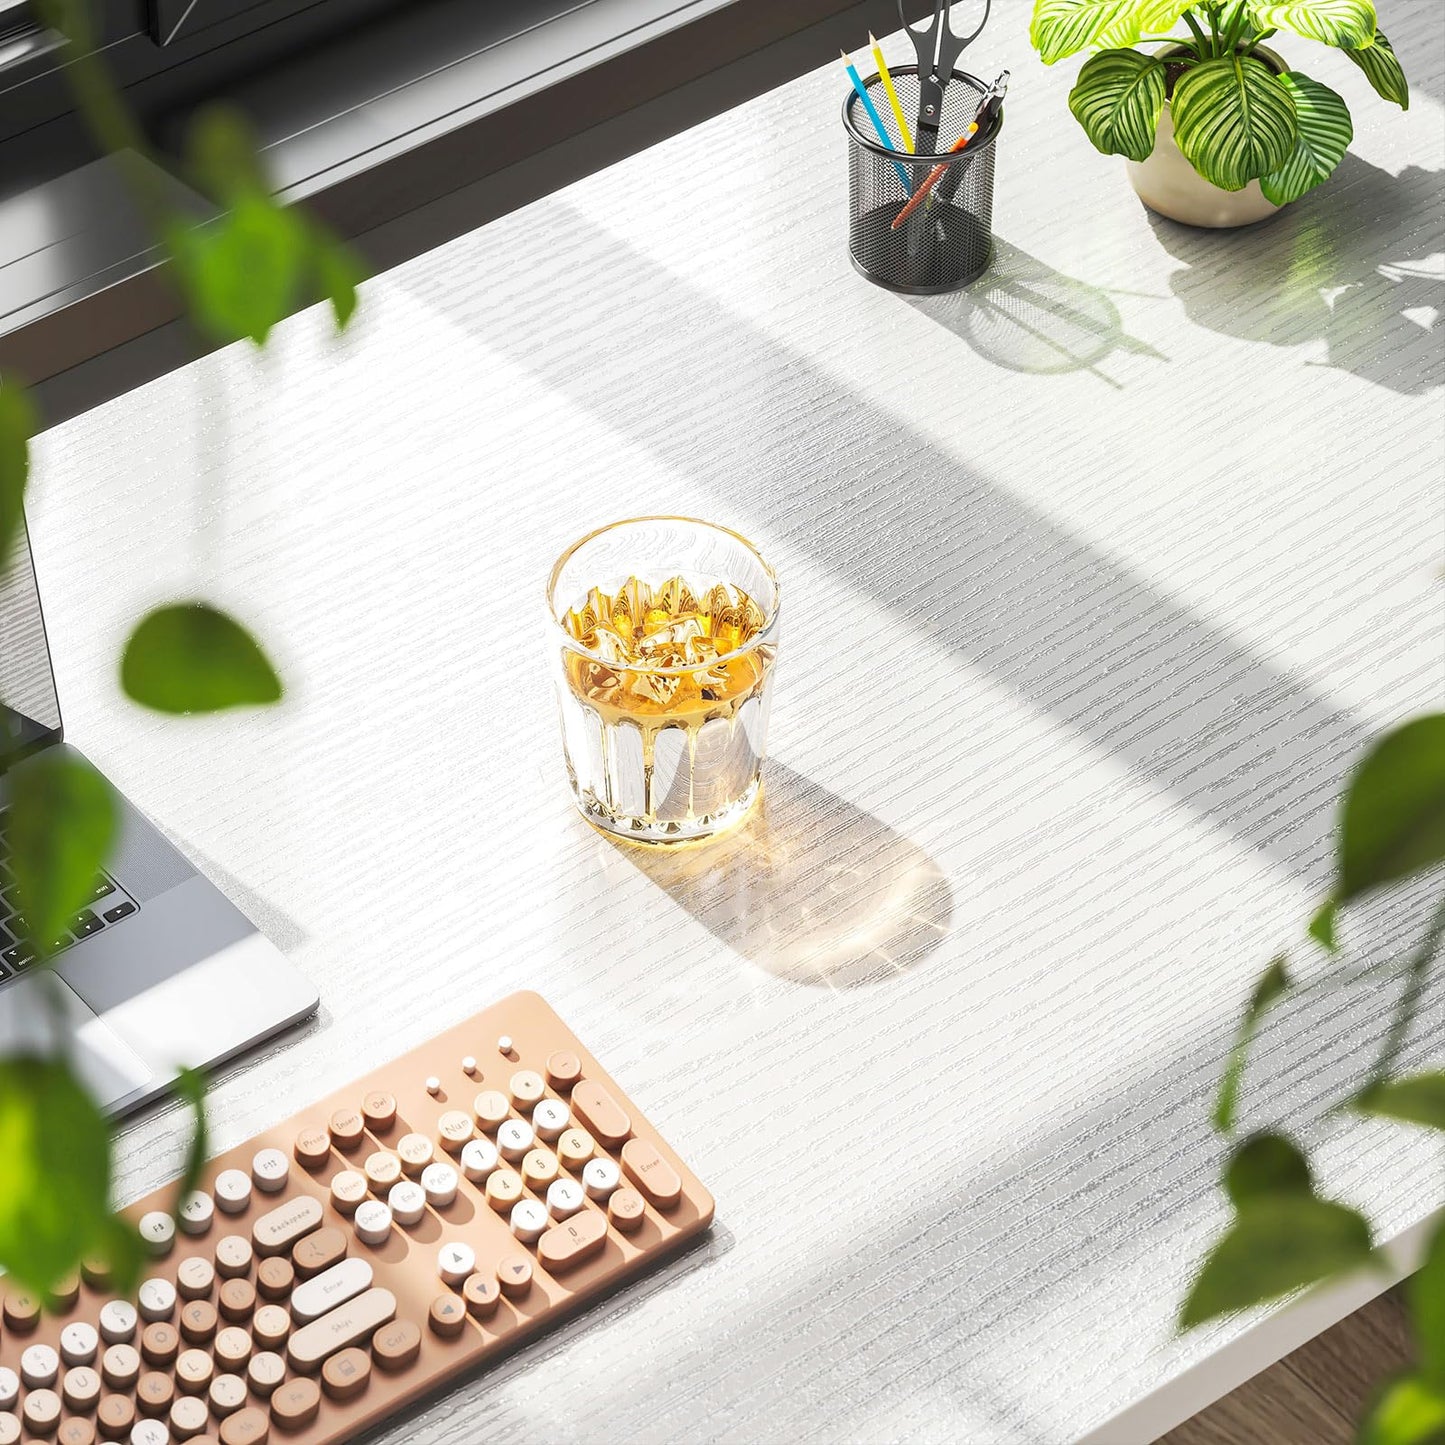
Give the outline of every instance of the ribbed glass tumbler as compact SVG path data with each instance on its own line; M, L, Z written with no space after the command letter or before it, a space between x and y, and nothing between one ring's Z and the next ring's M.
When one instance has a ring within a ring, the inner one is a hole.
M779 627L779 592L774 572L745 538L725 528L683 517L646 517L616 523L581 538L554 566L548 588L552 648L567 770L579 810L596 827L636 842L659 844L705 839L738 822L748 811L759 791Z

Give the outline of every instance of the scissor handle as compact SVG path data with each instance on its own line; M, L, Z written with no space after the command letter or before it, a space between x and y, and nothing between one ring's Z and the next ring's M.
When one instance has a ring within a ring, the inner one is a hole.
M981 17L976 27L966 36L958 36L951 27L952 0L935 0L933 17L926 26L920 27L911 24L904 13L903 0L896 0L901 25L909 34L917 53L920 82L927 76L946 84L962 52L978 37L988 20L991 8L991 0L985 0Z

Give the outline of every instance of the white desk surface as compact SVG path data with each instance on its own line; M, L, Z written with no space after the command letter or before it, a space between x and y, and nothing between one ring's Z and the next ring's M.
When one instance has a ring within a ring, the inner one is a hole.
M1152 219L1065 113L1076 62L1045 71L1027 52L1021 6L997 15L970 64L1015 72L998 162L996 265L969 293L916 302L870 287L848 267L838 69L809 76L368 283L356 331L336 345L315 311L284 327L273 355L236 347L141 389L40 438L32 522L70 734L319 984L318 1021L221 1077L211 1099L217 1146L228 1146L511 990L534 985L552 1000L717 1194L712 1241L661 1275L383 1432L393 1442L1040 1442L1145 1440L1317 1329L1345 1304L1175 1337L1170 1322L1200 1252L1225 1219L1207 1107L1243 997L1268 955L1297 936L1325 878L1332 805L1348 762L1376 731L1440 700L1441 242L1445 44L1431 0L1393 1L1384 19L1413 82L1409 114L1384 106L1345 59L1298 42L1280 46L1355 108L1354 148L1328 187L1248 233L1201 234ZM645 510L700 513L755 537L783 577L785 620L766 812L730 843L671 860L618 850L581 823L567 797L542 651L539 593L553 555L590 525ZM1248 1124L1280 1118L1318 1144L1324 1186L1401 1235L1441 1201L1438 1153L1427 1138L1381 1125L1322 1120L1323 1104L1364 1074L1394 994L1381 983L1308 1002L1268 1030L1250 1078ZM189 723L128 706L113 680L125 628L149 603L202 589L253 622L291 685L280 711ZM179 1166L180 1113L170 1108L125 1130L119 1183L129 1198ZM1437 1000L1410 1057L1445 1021Z

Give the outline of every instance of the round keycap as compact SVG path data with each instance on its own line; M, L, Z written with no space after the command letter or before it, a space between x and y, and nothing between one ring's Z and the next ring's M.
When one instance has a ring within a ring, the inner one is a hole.
M81 1274L85 1281L96 1289L103 1289L110 1283L112 1276L112 1269L108 1259L98 1256L90 1256L83 1259L81 1265Z
M327 1129L312 1127L304 1129L297 1135L293 1145L293 1153L298 1163L309 1171L315 1171L323 1167L330 1159L331 1137Z
M202 1190L196 1190L187 1195L180 1208L178 1217L182 1230L189 1235L202 1235L208 1231L214 1219L215 1205L211 1195Z
M136 1399L138 1408L142 1415L153 1418L167 1414L176 1396L175 1382L169 1372L151 1371L142 1375L136 1385Z
M546 1201L549 1214L556 1220L563 1220L570 1217L583 1207L585 1197L583 1187L573 1179L564 1177L554 1180L547 1190Z
M228 1235L218 1241L215 1250L215 1263L217 1272L225 1279L242 1277L248 1275L254 1258L254 1252L250 1240L241 1235Z
M565 1104L558 1100L548 1098L540 1101L533 1110L532 1119L533 1128L539 1138L549 1143L557 1139L570 1123L570 1112Z
M128 1343L133 1340L138 1324L138 1312L128 1300L109 1300L100 1308L99 1327L102 1338L109 1343Z
M506 1212L522 1198L523 1188L520 1176L510 1169L503 1167L496 1170L488 1177L485 1187L486 1198L491 1207L499 1212Z
M502 1293L510 1297L521 1297L530 1289L533 1279L533 1266L530 1258L522 1254L513 1254L503 1257L496 1267L496 1275Z
M364 1097L362 1103L362 1113L366 1126L375 1132L386 1132L396 1123L397 1103L395 1097L383 1091L373 1091Z
M620 1232L629 1233L635 1231L641 1224L645 1213L644 1202L641 1195L629 1187L623 1187L616 1190L611 1196L608 1202L608 1219Z
M545 1062L545 1069L548 1081L554 1089L563 1092L569 1090L581 1078L581 1065L577 1054L567 1050L559 1050L549 1055Z
M249 1205L252 1195L252 1182L248 1175L237 1169L226 1169L219 1174L213 1184L214 1198L219 1208L224 1212L232 1214L243 1212Z
M437 1162L425 1167L419 1181L425 1193L428 1205L436 1209L445 1209L454 1202L459 1184L458 1172L451 1164Z
M84 1321L76 1321L64 1326L60 1336L60 1354L66 1364L72 1366L90 1365L96 1358L99 1347L99 1337L95 1327Z
M154 1257L165 1257L173 1248L176 1232L175 1220L168 1214L161 1211L151 1211L144 1214L139 1221L138 1228L142 1240L148 1252Z
M277 1256L263 1260L257 1269L257 1287L260 1295L269 1300L281 1300L288 1297L295 1283L295 1269L289 1259Z
M208 1393L208 1399L211 1411L219 1420L239 1410L246 1403L247 1383L241 1376L232 1373L218 1374L211 1383Z
M266 1305L257 1310L251 1324L251 1330L257 1345L268 1351L278 1350L285 1342L290 1333L292 1320L287 1310L278 1305Z
M513 1051L513 1042L512 1037L506 1034L501 1034L497 1041L497 1046L498 1052L505 1056L510 1055Z
M262 1398L267 1398L285 1377L286 1369L285 1362L280 1355L272 1351L263 1351L252 1355L246 1370L248 1382L252 1391Z
M435 1096L441 1094L442 1084L440 1078L432 1074L425 1079L424 1085L429 1095Z
M53 1287L51 1293L51 1308L57 1310L67 1309L75 1303L80 1290L80 1277L78 1273L71 1273L62 1277Z
M12 1411L18 1402L20 1390L20 1381L18 1375L8 1367L0 1366L0 1412Z
M344 1152L349 1152L360 1144L364 1134L365 1122L359 1112L350 1108L341 1108L334 1112L328 1122L328 1128L331 1140L335 1147Z
M394 1320L380 1328L372 1338L372 1348L374 1359L381 1368L390 1372L397 1372L406 1368L417 1360L420 1350L421 1336L419 1328L411 1321Z
M535 1135L531 1125L522 1120L509 1118L498 1127L497 1134L497 1144L503 1158L513 1162L519 1161L532 1147L535 1140Z
M0 1445L19 1445L22 1434L22 1428L19 1420L14 1414L7 1411L0 1411Z
M461 1152L460 1161L467 1178L474 1183L484 1182L488 1175L497 1168L500 1157L495 1145L488 1139L473 1139L464 1146Z
M100 1397L102 1388L101 1377L95 1369L89 1366L78 1366L67 1371L62 1380L62 1393L66 1406L72 1411L84 1414L94 1408Z
M354 1170L340 1170L332 1179L329 1186L332 1205L340 1213L345 1216L353 1214L358 1205L367 1197L368 1183L366 1176Z
M355 1398L364 1392L369 1382L371 1370L370 1356L363 1350L356 1347L349 1347L330 1357L322 1367L322 1384L326 1394L335 1401L344 1402Z
M442 1114L438 1122L438 1136L444 1148L454 1153L462 1148L473 1136L473 1124L470 1115L458 1110L451 1110Z
M217 1364L221 1369L234 1372L244 1369L252 1354L251 1335L244 1329L233 1325L220 1329L212 1346Z
M96 1438L95 1425L88 1419L72 1417L62 1422L56 1437L57 1445L94 1445Z
M473 1109L480 1127L488 1133L494 1132L510 1115L510 1105L506 1096L495 1090L486 1090L477 1094L473 1102Z
M108 1347L102 1356L101 1365L102 1377L106 1386L114 1391L129 1391L140 1374L140 1356L133 1346L122 1342Z
M185 1395L173 1402L168 1419L172 1435L181 1440L188 1440L203 1432L209 1422L206 1405L199 1399L191 1395Z
M425 1135L413 1132L403 1135L396 1144L396 1152L408 1174L417 1175L432 1161L435 1155L434 1146L430 1138Z
M292 1260L296 1273L303 1279L309 1278L329 1268L345 1257L348 1249L347 1235L335 1227L327 1227L316 1231L298 1241L292 1249Z
M383 1192L401 1179L403 1171L400 1159L389 1151L376 1151L367 1157L364 1166L366 1178L371 1189L378 1192Z
M463 1287L463 1297L469 1310L475 1318L485 1319L494 1314L500 1299L500 1290L496 1277L478 1272L472 1275L467 1279Z
M155 1277L146 1280L142 1283L137 1294L140 1313L143 1319L151 1322L168 1320L175 1312L177 1301L177 1290L168 1278Z
M533 1199L523 1199L512 1208L509 1218L510 1227L514 1235L524 1243L534 1243L549 1225L550 1221L545 1206Z
M218 1294L218 1310L223 1318L234 1323L241 1322L249 1319L256 1306L256 1289L246 1278L233 1278L224 1282ZM183 1330L185 1317L183 1310Z
M574 1127L564 1131L557 1140L556 1151L563 1167L573 1171L581 1170L595 1153L595 1140L585 1129Z
M521 1173L525 1184L534 1191L541 1192L554 1180L558 1177L559 1167L557 1156L549 1149L538 1147L528 1151L523 1158L521 1165Z
M270 1436L268 1415L265 1410L255 1407L246 1407L222 1421L219 1430L220 1445L265 1445Z
M180 1337L175 1327L166 1322L156 1322L147 1326L142 1334L141 1353L147 1362L156 1366L169 1366L177 1356L180 1346Z
M252 1179L256 1187L267 1193L275 1193L283 1189L289 1176L290 1162L285 1153L276 1148L264 1148L253 1156L251 1168Z
M35 1344L26 1349L20 1356L20 1375L23 1382L30 1389L46 1388L52 1385L58 1377L60 1359L55 1349L45 1344Z
M50 1388L31 1389L26 1398L23 1415L26 1426L36 1434L47 1435L57 1427L62 1411L61 1398Z
M27 1333L37 1326L40 1315L40 1300L26 1291L14 1290L6 1293L1 1313L5 1327L19 1334Z
M206 1300L189 1301L183 1308L180 1317L180 1330L185 1339L193 1345L208 1344L215 1336L219 1321L217 1308Z
M459 1285L474 1272L476 1265L475 1251L471 1246L460 1241L453 1241L442 1246L438 1251L438 1275L448 1285Z
M187 1394L196 1395L203 1394L214 1375L215 1368L210 1354L203 1350L194 1348L185 1350L179 1355L174 1368L175 1376L181 1390Z
M354 1221L357 1238L367 1245L378 1246L385 1243L392 1229L392 1212L386 1205L376 1200L367 1200L357 1208Z
M388 1193L387 1203L396 1222L405 1226L414 1225L420 1221L425 1211L426 1195L420 1185L408 1180L394 1185Z
M462 1332L467 1316L464 1304L456 1295L448 1293L435 1297L429 1308L428 1321L431 1331L441 1339L454 1338Z
M514 1072L509 1081L509 1091L512 1102L519 1112L526 1112L535 1106L545 1094L545 1085L541 1076L533 1070L525 1069Z
M162 1421L148 1418L139 1421L132 1427L129 1437L130 1445L169 1445L170 1438L168 1429Z
M597 1157L588 1162L582 1171L582 1180L588 1196L596 1200L605 1202L620 1183L620 1169L613 1159L605 1157Z
M320 1389L315 1380L303 1376L299 1376L285 1382L274 1391L270 1398L271 1415L284 1430L295 1431L302 1429L315 1419L320 1405Z
M135 1424L136 1412L133 1403L126 1395L111 1395L102 1399L97 1409L97 1421L102 1435L107 1439L114 1440L126 1437Z
M191 1300L208 1298L215 1284L215 1268L209 1259L201 1256L193 1256L182 1261L177 1271L177 1288L182 1299Z

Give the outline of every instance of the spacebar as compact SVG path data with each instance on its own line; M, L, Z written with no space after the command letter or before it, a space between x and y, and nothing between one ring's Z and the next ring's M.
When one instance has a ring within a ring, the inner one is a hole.
M375 1330L392 1319L396 1315L397 1303L394 1293L384 1288L373 1288L300 1329L288 1341L288 1354L291 1364L298 1370L315 1370L331 1355L344 1348L368 1340Z

